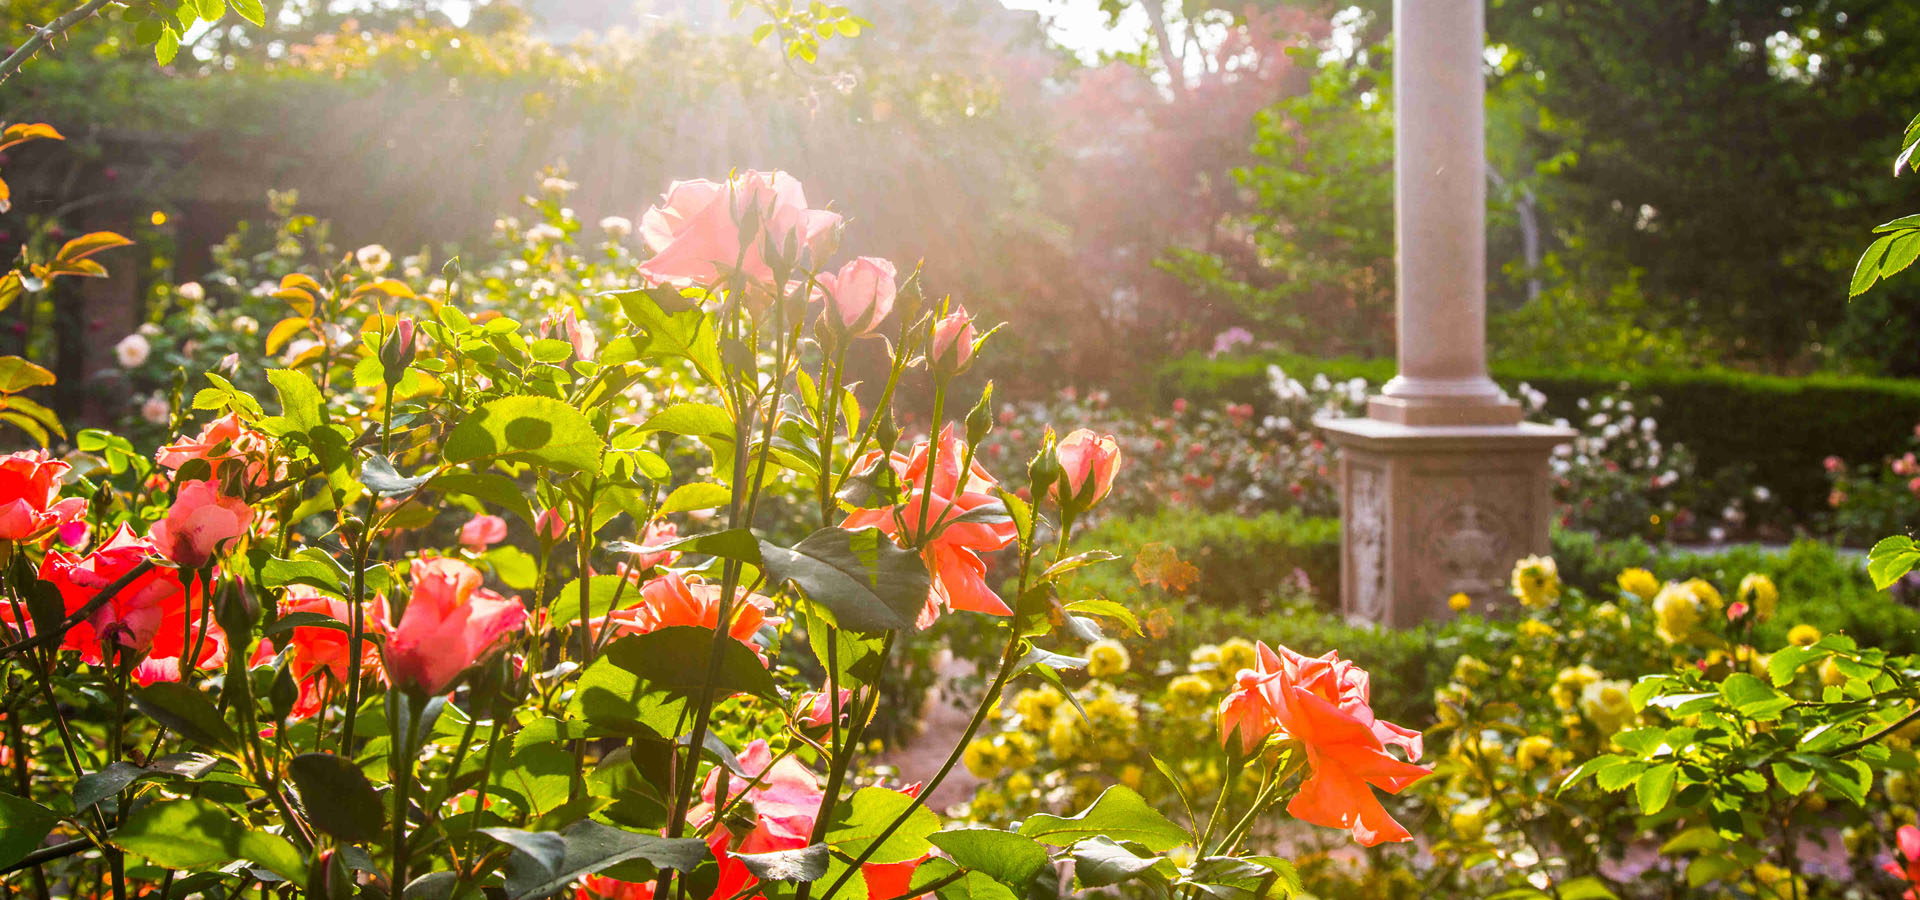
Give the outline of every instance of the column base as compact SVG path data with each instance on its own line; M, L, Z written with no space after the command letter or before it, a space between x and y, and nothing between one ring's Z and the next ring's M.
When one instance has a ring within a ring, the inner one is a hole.
M1530 423L1417 425L1366 418L1323 420L1317 423L1341 451L1340 488L1342 511L1342 611L1349 620L1403 627L1452 616L1447 598L1465 592L1480 612L1514 603L1506 590L1513 562L1524 555L1548 552L1552 507L1548 461L1553 446L1573 440L1575 431Z

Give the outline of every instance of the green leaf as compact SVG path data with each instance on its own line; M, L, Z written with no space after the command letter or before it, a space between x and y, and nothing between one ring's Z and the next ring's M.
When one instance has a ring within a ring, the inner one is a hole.
M243 19L256 26L263 26L265 19L265 11L262 0L227 0L237 14Z
M307 432L324 424L326 418L325 401L318 388L309 376L300 371L281 369L268 369L267 377L278 393L281 405L280 417L288 422L294 431Z
M392 496L411 493L431 480L436 472L431 469L423 474L409 477L400 475L390 461L381 455L375 454L370 456L363 462L359 476L361 483L374 493L381 496Z
M1151 806L1137 793L1121 784L1106 790L1090 807L1077 815L1066 818L1045 814L1030 816L1021 826L1020 833L1052 846L1070 846L1084 839L1102 836L1139 843L1152 852L1164 852L1189 841L1190 835Z
M1811 768L1801 766L1785 759L1771 764L1771 772L1782 789L1789 794L1796 795L1805 791L1812 781L1814 774Z
M1102 835L1082 840L1072 846L1071 851L1076 878L1083 887L1104 887L1132 879L1150 870L1163 861L1164 857L1157 856L1143 857Z
M0 793L0 867L9 866L18 862L39 847L60 819L56 813L29 800L9 794Z
M136 812L111 836L111 843L125 851L138 854L163 867L188 870L216 868L237 860L250 860L296 884L305 882L305 866L298 851L282 836L249 829L242 815L227 807L208 800L194 798L153 803Z
M238 747L238 738L207 698L192 686L178 682L159 682L136 691L131 695L134 706L154 720L193 741L212 748L231 751Z
M930 836L930 842L948 855L961 867L980 872L1008 885L1024 889L1047 863L1049 858L1046 848L1031 838L1010 832L984 828L968 828L938 832Z
M815 844L803 848L754 854L734 853L731 858L738 859L757 880L802 883L818 881L827 873L830 857L830 850L827 844Z
M684 402L672 405L650 417L639 429L643 433L661 432L692 437L718 437L731 441L734 435L734 423L725 409L713 404L693 402Z
M583 414L567 403L548 397L514 396L491 401L469 415L447 436L442 455L450 463L481 462L504 459L538 462L557 469L578 472L597 472L604 443Z
M1814 647L1805 647L1790 645L1773 653L1768 660L1768 669L1771 682L1776 686L1783 686L1792 682L1801 668L1814 660L1826 656L1828 651Z
M1880 266L1893 240L1893 235L1887 234L1873 241L1858 261L1849 285L1849 298L1860 295L1870 288L1880 278Z
M1617 895L1613 892L1596 876L1586 876L1559 884L1556 888L1558 900L1618 900Z
M32 362L17 356L0 357L0 394L15 394L33 387L55 384L56 378L50 371Z
M288 774L298 788L309 819L318 828L346 842L362 844L379 838L386 821L385 806L362 770L350 760L331 753L306 753L295 756L288 764Z
M731 500L731 491L724 485L702 482L683 484L672 491L663 502L659 511L660 515L682 512L720 508L728 505Z
M904 793L876 786L859 789L844 805L837 807L833 824L826 833L826 842L838 853L857 858L873 847L867 861L877 864L900 863L918 859L927 854L931 845L929 839L940 827L938 815ZM874 846L884 830L904 814L906 820L878 846Z
M640 587L617 575L597 575L587 582L588 600L587 614L596 621L611 609L617 595L622 603L631 604L640 600ZM554 596L549 608L549 620L557 627L578 626L581 615L580 595L581 581L576 579L566 583Z
M1880 277L1884 279L1896 274L1908 268L1920 255L1920 230L1911 230L1896 235L1889 247L1880 267Z
M876 529L847 530L833 527L820 529L790 549L761 540L760 545L763 568L772 583L792 582L807 598L831 615L839 627L859 631L916 631L916 619L926 603L931 579L918 553L899 546Z
M981 872L966 871L959 880L936 889L932 895L940 900L1015 900L1028 895L1024 886L1019 894ZM923 890L928 886L962 871L947 859L935 857L928 860L915 868L910 884L910 892Z
M709 384L717 386L723 383L717 337L706 314L696 306L668 314L655 296L644 290L618 292L614 295L632 322L645 333L645 340L637 343L637 350L644 357L675 357L688 359ZM676 295L670 300L682 302Z
M551 866L517 848L509 858L505 887L512 900L541 897L564 889L575 880L621 863L640 860L655 869L668 868L688 873L710 856L705 842L697 838L669 838L610 827L590 820L583 820L558 833L563 845L559 863ZM497 838L502 829L489 829L489 834Z
M582 719L621 734L667 738L674 737L683 712L703 688L713 643L713 630L691 626L672 626L652 632L616 639L582 674L568 708L568 717ZM774 682L756 654L740 641L728 639L722 643L720 676L715 685L715 697L745 694L771 699L778 697Z
M1877 590L1884 590L1920 565L1920 548L1910 536L1898 535L1882 539L1871 548L1868 559L1868 570Z
M1678 769L1675 763L1664 763L1648 769L1636 783L1636 795L1644 815L1654 815L1664 809L1672 795Z
M147 769L122 761L117 761L104 768L91 773L77 780L74 787L73 800L76 810L82 810L118 793L134 781L151 773Z
M429 489L445 494L469 496L492 504L519 517L529 526L534 525L537 517L525 493L511 478L495 473L447 472L437 476L429 484Z
M180 34L173 24L167 23L154 44L156 61L163 66L170 64L177 55L180 45Z

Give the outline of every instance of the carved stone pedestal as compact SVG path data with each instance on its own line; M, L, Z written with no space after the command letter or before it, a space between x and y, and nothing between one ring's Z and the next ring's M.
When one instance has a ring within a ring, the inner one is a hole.
M1524 555L1547 552L1552 511L1548 462L1552 447L1574 438L1571 430L1534 424L1417 426L1366 418L1321 421L1320 426L1341 450L1341 498L1343 514L1342 609L1350 620L1402 627L1452 615L1446 600L1454 593L1467 593L1481 611L1512 601L1506 588L1513 562Z

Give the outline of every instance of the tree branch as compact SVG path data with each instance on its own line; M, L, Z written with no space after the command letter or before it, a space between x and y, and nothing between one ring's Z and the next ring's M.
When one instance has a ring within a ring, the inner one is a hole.
M46 26L36 29L15 51L0 62L0 81L4 81L23 66L25 62L54 39L84 19L93 15L114 0L88 0L83 5L60 16Z

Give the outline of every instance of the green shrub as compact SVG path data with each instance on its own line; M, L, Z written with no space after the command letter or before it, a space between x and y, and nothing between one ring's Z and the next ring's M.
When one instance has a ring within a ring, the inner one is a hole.
M1785 644L1787 630L1797 624L1812 624L1824 633L1845 632L1864 646L1877 646L1893 653L1920 653L1920 612L1874 589L1861 558L1844 554L1828 544L1810 540L1797 541L1782 553L1749 544L1702 553L1655 549L1640 541L1600 541L1584 533L1556 532L1553 552L1563 580L1595 596L1613 592L1614 579L1624 567L1645 567L1664 581L1701 576L1730 597L1744 575L1755 572L1771 577L1781 592L1776 616L1756 628L1755 642L1763 647Z
M1629 371L1549 369L1495 364L1492 374L1509 389L1523 381L1546 394L1549 414L1572 419L1582 415L1576 404L1582 398L1630 385L1632 390L1661 398L1660 432L1666 440L1689 446L1705 473L1741 472L1752 483L1765 486L1804 520L1826 509L1828 487L1821 463L1830 454L1854 462L1877 459L1905 447L1920 416L1920 382L1879 378L1827 375L1780 377L1721 370L1681 371ZM1361 376L1377 384L1394 375L1392 360L1318 359L1287 354L1253 355L1213 359L1195 355L1171 361L1158 372L1154 395L1161 406L1180 396L1197 403L1242 402L1263 410L1270 402L1266 370L1271 363L1304 380L1321 373L1335 380Z
M1328 606L1338 602L1339 524L1335 519L1307 517L1292 509L1283 513L1269 512L1256 516L1167 508L1148 516L1108 519L1075 536L1078 548L1115 547L1141 548L1151 544L1166 544L1182 560L1199 570L1189 595L1203 605L1254 609L1268 603L1278 592L1297 581L1296 570L1305 574L1313 594ZM1087 568L1071 582L1070 592L1077 596L1104 596L1138 609L1152 604L1133 600L1143 589L1128 560Z

